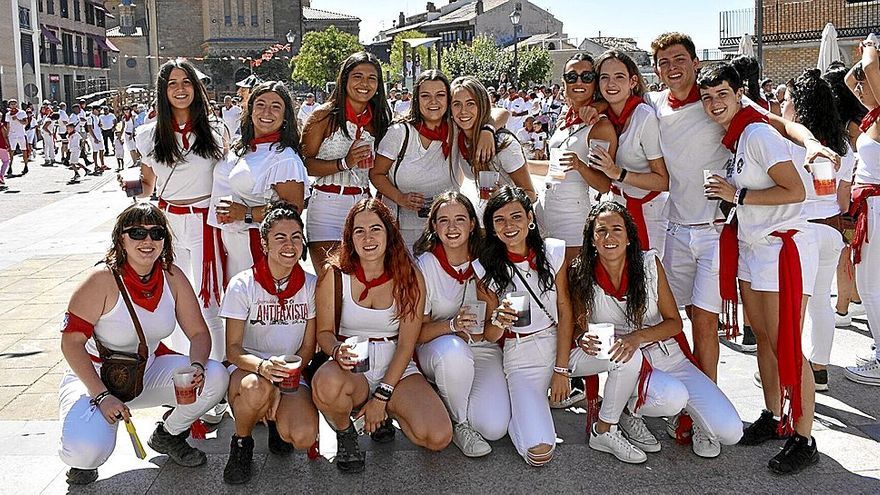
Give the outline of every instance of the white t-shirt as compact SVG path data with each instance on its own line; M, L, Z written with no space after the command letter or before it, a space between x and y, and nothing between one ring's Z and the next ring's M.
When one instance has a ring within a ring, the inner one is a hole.
M542 150L545 146L545 142L547 141L547 133L542 131L543 132L533 132L529 133L530 141L534 142L534 149L538 150Z
M516 186L510 175L526 165L526 158L521 144L511 137L508 144L502 149L498 150L496 154L488 164L491 171L499 172L499 185L505 185ZM483 225L483 214L487 201L479 199L479 176L474 174L472 167L461 155L456 145L453 151L454 156L466 179L475 181L475 187L472 191L477 195L469 198L475 207L480 225Z
M525 102L522 98L518 97L514 100L510 100L509 97L503 100L503 105L511 114L506 125L506 128L516 133L520 129L521 129L525 120L528 115L526 114L519 116L513 115L516 113L528 112L530 105Z
M776 185L769 175L769 171L773 166L791 159L791 155L783 137L770 124L760 123L752 123L745 128L740 138L734 158L727 165L727 178L738 188L746 188L752 190L764 190ZM773 232L791 229L803 230L807 225L802 213L803 203L770 206L756 205L737 205L738 235L739 240L751 244L763 239Z
M73 124L77 133L82 132L82 123L83 121L78 113L70 113L68 117L68 123Z
M73 132L75 133L67 135L68 143L68 149L70 152L70 159L75 162L79 160L79 157L81 149L81 141L82 139L78 132Z
M461 308L463 301L476 301L476 279L472 278L464 284L460 283L445 272L436 257L430 251L418 256L417 263L424 277L426 289L426 297L424 314L431 315L432 321L448 320L455 316ZM460 265L452 265L455 270L464 270L469 266L467 262Z
M398 100L395 104L393 110L396 115L400 116L404 115L409 112L412 104L412 100Z
M297 118L302 126L308 118L318 105L317 103L310 104L303 103L298 111Z
M25 125L19 122L27 118L27 113L23 110L20 109L13 114L12 110L6 113L5 120L8 124L8 135L10 139L20 138L25 137L26 133Z
M87 121L89 126L91 127L91 133L94 137L94 139L100 141L103 135L101 126L102 120L102 116L100 115L90 114Z
M85 132L85 126L88 121L89 113L82 109L81 109L78 115L78 123L77 132Z
M116 122L116 118L114 114L107 113L109 114L104 114L100 115L100 128L103 130L112 130Z
M866 133L862 133L858 138L856 143L858 154L858 163L855 174L855 182L861 184L880 184L880 143L869 137Z
M521 127L515 131L515 135L517 139L520 143L527 143L531 142L532 133L524 128L526 127Z
M803 204L803 214L806 219L819 219L831 217L841 212L837 199L837 184L842 181L851 183L855 164L855 156L852 150L847 145L847 153L841 157L841 166L835 174L835 193L828 195L816 195L812 174L806 170L806 149L786 139L792 161L804 182L806 198Z
M650 173L649 161L663 157L660 141L660 129L659 122L651 107L644 103L638 105L631 115L626 129L619 137L617 154L616 159L617 165L629 171L639 173ZM616 183L621 190L630 197L641 198L648 194L648 191L626 184Z
M233 105L230 108L222 107L222 119L232 135L237 135L240 131L240 119L242 112L241 106Z
M272 356L291 355L298 353L304 339L307 321L316 318L315 296L316 276L306 272L304 285L283 307L279 304L278 297L270 294L255 280L253 267L232 277L224 294L220 310L220 317L246 321L241 347L247 352L264 360Z
M58 112L59 114L59 122L66 124L68 123L69 118L68 114L65 110L61 109L60 108Z

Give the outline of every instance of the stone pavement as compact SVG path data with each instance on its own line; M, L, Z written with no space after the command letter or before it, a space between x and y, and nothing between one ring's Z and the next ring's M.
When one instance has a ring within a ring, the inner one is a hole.
M588 448L585 441L583 408L555 412L559 446L556 458L545 469L530 468L517 456L508 439L493 443L494 453L484 459L465 459L453 445L441 453L428 453L409 444L400 433L394 444L378 445L363 437L361 445L368 450L366 473L344 477L326 460L309 461L303 452L284 459L267 453L265 428L255 430L257 449L254 480L244 487L231 487L221 482L233 423L228 416L215 434L195 443L208 454L208 466L195 469L180 468L147 447L147 460L136 459L124 430L119 433L116 452L99 471L101 478L89 487L71 490L76 493L263 493L283 491L297 493L434 493L495 492L529 493L589 491L599 493L758 493L781 492L812 493L880 493L880 389L851 383L842 376L842 367L853 363L853 354L871 343L863 320L851 327L837 330L830 372L830 392L817 395L817 417L813 428L823 458L818 465L797 477L776 477L767 472L766 462L783 444L774 442L760 447L725 447L720 459L702 460L667 437L662 420L647 420L664 447L643 465L629 466ZM0 222L0 340L0 493L66 493L65 468L56 454L59 425L57 418L57 384L66 367L60 351L58 325L70 294L107 247L112 219L129 202L107 175L88 190ZM751 383L756 366L755 357L721 347L720 383L746 421L756 419L763 401L761 391ZM144 445L163 409L134 411L135 423ZM0 207L5 209L8 196L0 195Z

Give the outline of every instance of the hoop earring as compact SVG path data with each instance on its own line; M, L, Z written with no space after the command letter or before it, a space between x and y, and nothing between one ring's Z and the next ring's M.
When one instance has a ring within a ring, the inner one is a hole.
M531 230L535 230L536 226L535 222L530 222L528 225L528 229Z

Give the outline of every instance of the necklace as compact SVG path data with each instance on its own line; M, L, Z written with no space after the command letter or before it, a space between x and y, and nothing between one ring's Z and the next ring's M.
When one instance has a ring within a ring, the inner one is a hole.
M286 285L290 277L290 273L288 275L279 279L275 279L273 276L273 280L275 284L276 290L277 292L281 292L284 285Z

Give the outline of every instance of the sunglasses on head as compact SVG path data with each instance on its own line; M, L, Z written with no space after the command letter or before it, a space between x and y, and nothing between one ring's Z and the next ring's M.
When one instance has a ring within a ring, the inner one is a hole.
M149 235L150 239L154 241L159 241L165 239L166 235L166 230L164 227L156 226L148 229L143 227L133 227L123 230L123 233L128 235L133 240L144 240Z
M571 71L563 74L563 80L567 83L572 84L577 82L578 78L584 83L588 84L593 82L596 77L596 73L592 71L584 71L579 74L575 71Z

